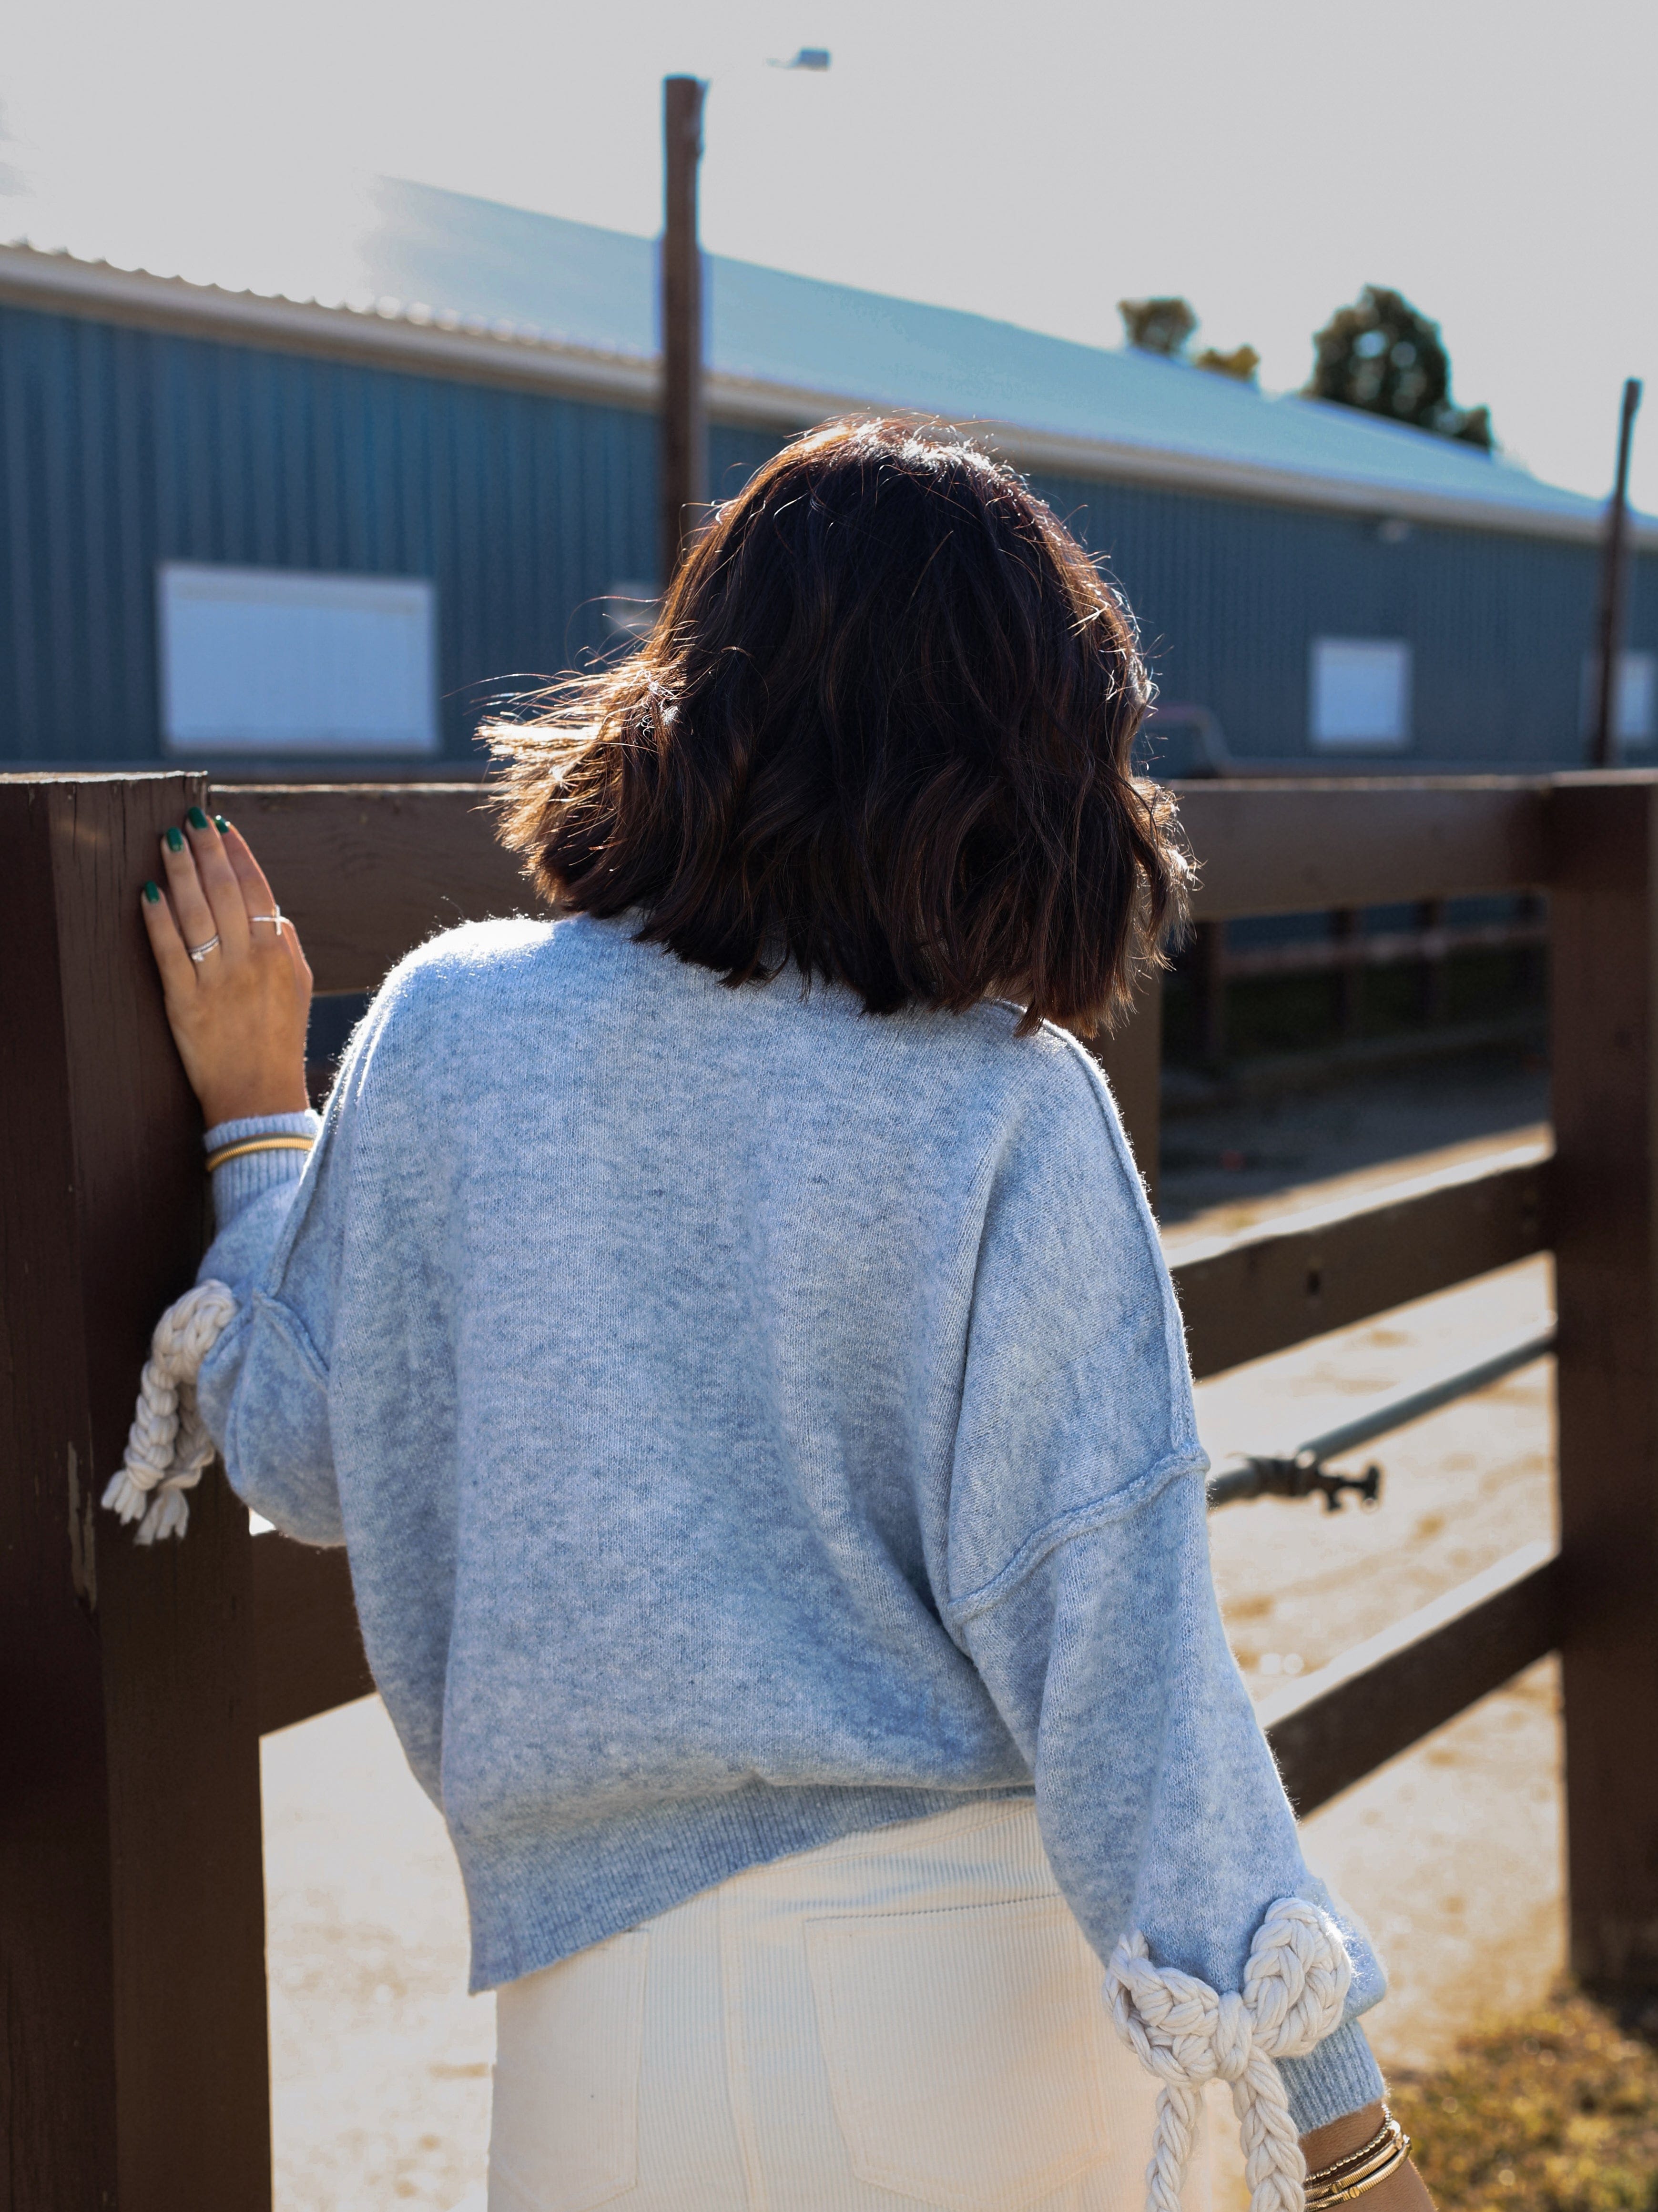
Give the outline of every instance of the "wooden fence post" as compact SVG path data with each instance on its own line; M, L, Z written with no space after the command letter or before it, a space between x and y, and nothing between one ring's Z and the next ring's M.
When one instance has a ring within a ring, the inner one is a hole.
M1163 975L1156 969L1141 979L1132 1014L1113 1036L1097 1035L1090 1048L1105 1070L1154 1210L1157 1200L1160 1145L1160 1104L1163 1029Z
M1658 777L1647 775L1565 776L1556 781L1551 891L1552 1074L1558 1152L1553 1181L1558 1276L1559 1462L1571 1967L1590 1985L1626 1992L1658 1984Z
M157 838L206 789L201 778L158 776L0 782L0 839L9 891L0 1089L7 1138L0 1178L0 1252L8 1358L0 1364L0 1513L7 1539L0 1552L0 1922L7 2044L0 2069L0 2212L269 2212L270 2182L259 1786L246 1514L211 1472L193 1494L187 1538L142 1551L97 1502L119 1461L149 1330L164 1304L189 1285L201 1248L206 1206L197 1112L167 1035L138 910L139 886L158 870Z

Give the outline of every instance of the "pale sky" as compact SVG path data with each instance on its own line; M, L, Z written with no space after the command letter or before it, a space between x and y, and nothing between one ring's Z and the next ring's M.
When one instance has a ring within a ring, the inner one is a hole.
M351 172L393 174L647 234L660 225L659 78L683 70L708 78L702 236L710 251L981 313L1096 344L1120 342L1119 297L1183 292L1203 317L1199 343L1255 345L1267 389L1295 388L1309 374L1311 332L1368 281L1394 285L1442 324L1461 404L1488 403L1504 447L1545 477L1598 496L1609 488L1622 378L1648 380L1632 485L1639 504L1658 512L1658 5L1650 1L1394 0L1381 9L1342 0L1162 0L1158 5L1032 0L992 9L975 0L286 0L281 9L225 0L15 0L0 40L0 235L267 289L323 266ZM827 76L768 69L804 44L832 50Z

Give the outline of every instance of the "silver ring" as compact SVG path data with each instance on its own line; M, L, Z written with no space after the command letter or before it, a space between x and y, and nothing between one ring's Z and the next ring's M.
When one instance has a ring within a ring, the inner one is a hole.
M193 963L200 965L210 952L220 947L220 935L216 933L199 946L186 948Z
M278 903L271 915L251 915L248 918L250 925L255 922L266 921L273 923L278 938L282 937L283 927L283 918Z

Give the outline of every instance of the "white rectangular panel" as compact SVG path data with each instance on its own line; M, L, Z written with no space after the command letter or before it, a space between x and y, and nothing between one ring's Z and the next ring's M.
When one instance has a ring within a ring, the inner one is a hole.
M1309 688L1309 732L1313 744L1325 746L1400 747L1409 742L1412 651L1406 641L1322 637L1312 641Z
M389 753L429 752L437 747L434 587L430 580L187 563L165 563L157 575L162 724L164 741L173 751Z

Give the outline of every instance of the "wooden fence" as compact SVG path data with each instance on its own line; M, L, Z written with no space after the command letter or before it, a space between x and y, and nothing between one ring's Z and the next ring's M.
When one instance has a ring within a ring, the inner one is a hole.
M142 1551L96 1505L121 1453L149 1327L191 1279L208 1224L196 1115L167 1036L137 909L161 829L197 801L234 809L301 928L322 991L363 989L435 926L525 906L525 890L495 844L476 787L208 789L201 777L161 775L0 782L5 902L0 1269L3 1271L3 1546L0 1559L0 1915L6 2039L0 2082L0 2212L254 2212L271 2201L258 1737L368 1690L343 1557L259 1536L222 1482L197 1492L187 1540ZM1600 774L1551 779L1192 785L1181 799L1203 874L1199 919L1546 889L1552 972L1555 1153L1441 1176L1289 1227L1216 1243L1177 1271L1197 1373L1206 1376L1552 1247L1558 1271L1559 1555L1523 1554L1279 1697L1270 1729L1292 1797L1309 1810L1556 1647L1564 1654L1572 1966L1589 1981L1619 1990L1658 1983L1658 776ZM1155 1176L1159 1012L1155 989L1107 1055L1143 1164Z

